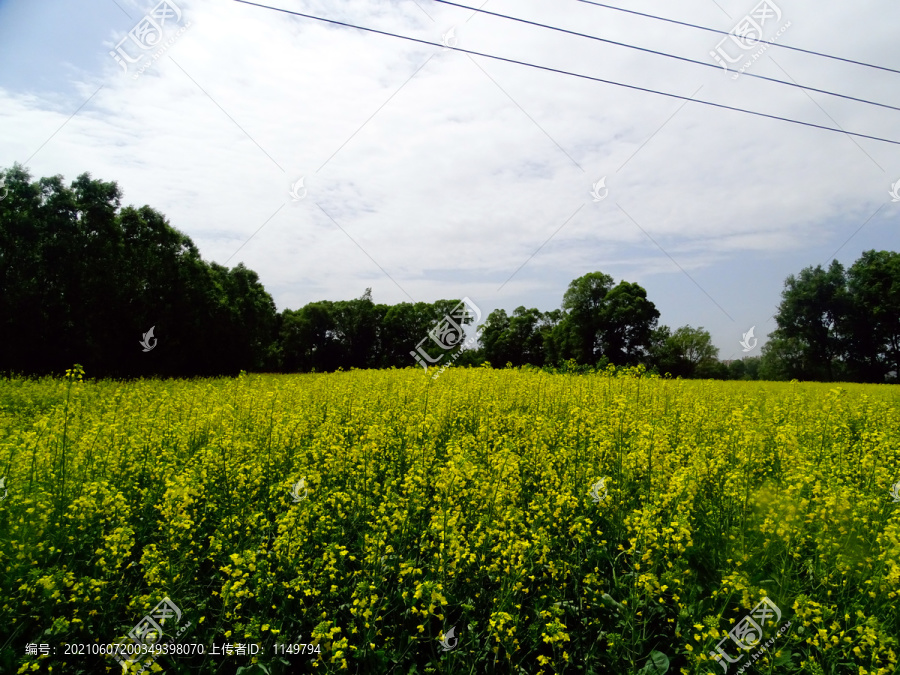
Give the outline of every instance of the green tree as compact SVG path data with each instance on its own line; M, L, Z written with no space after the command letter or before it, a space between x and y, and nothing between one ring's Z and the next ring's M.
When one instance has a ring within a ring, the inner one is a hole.
M247 268L241 263L236 267L228 270L225 279L225 292L221 306L228 324L227 338L230 344L227 372L236 374L243 369L260 370L263 366L268 348L275 337L274 332L276 311L274 301L260 282L257 273Z
M464 350L473 345L467 343L474 332L472 328L466 333L466 328L473 325L478 319L478 315L460 300L438 300L426 307L430 312L430 319L428 329L414 347L414 351L419 355L423 362L432 363L422 356L420 350L424 349L431 358L438 360L432 364L438 367L458 362L460 350ZM464 330L461 335L456 326Z
M601 323L600 341L602 354L615 364L636 365L646 359L651 340L651 336L660 315L654 304L647 299L646 290L638 284L622 281L607 294L600 311Z
M805 378L804 361L804 345L796 338L789 338L773 337L762 347L759 368L759 380L780 381L796 379L801 379Z
M592 272L572 281L564 295L562 305L564 316L558 327L558 341L560 345L563 359L573 358L580 364L594 364L602 354L601 333L604 328L602 311L607 295L613 287L613 277L600 272Z
M318 301L306 305L298 310L284 310L280 338L282 346L283 368L289 372L327 372L335 370L341 366L341 347L333 314L333 303L329 301Z
M332 307L335 335L340 345L342 368L364 368L377 366L378 357L376 353L378 333L375 306L372 301L371 287L359 299L335 302Z
M711 377L720 371L717 367L718 349L713 345L710 334L701 327L696 329L687 324L668 334L657 332L651 342L655 347L656 355L665 366L664 372L669 372L673 375L684 377Z
M0 365L2 369L29 373L48 372L73 362L71 358L76 343L62 331L73 328L76 317L70 314L65 291L75 274L72 246L76 240L76 208L74 193L64 185L61 177L47 178L33 184L27 170L18 165L4 172L6 195L0 202ZM49 335L54 335L58 343L56 350L48 351ZM53 260L48 260L51 246L55 248Z
M489 361L494 367L502 367L510 360L512 355L509 350L508 339L510 319L504 309L496 309L490 313L486 321L487 326L482 331L480 339L485 360Z
M678 357L695 368L702 363L715 360L718 356L718 350L712 343L711 335L701 327L697 328L686 325L677 329L669 338Z
M226 334L232 325L223 324L217 312L225 288L216 285L217 272L201 259L200 253L189 237L172 227L163 214L148 206L137 208L128 206L122 209L118 219L122 232L121 263L126 271L120 283L120 289L125 299L120 317L110 328L115 330L117 340L126 347L122 369L125 374L215 374L222 363L222 350L229 340ZM152 327L158 344L152 352L144 354L137 346L136 339ZM220 268L223 276L227 268Z
M618 365L636 365L647 357L659 313L646 296L646 290L637 284L623 281L613 288L613 278L600 272L593 272L572 281L563 299L564 318L560 321L556 332L562 358L572 358L582 364L595 364L603 357Z
M728 364L727 369L728 373L727 378L731 380L755 380L759 379L760 357L756 356L752 357L744 357L743 359L735 360Z
M511 318L502 309L496 310L490 314L486 323L490 323L481 334L484 358L496 366L501 367L508 363L518 367L526 364L541 366L545 363L544 334L541 327L545 325L544 314L535 308L530 309L520 306L515 309Z
M648 347L648 355L647 359L649 368L654 369L661 375L668 373L676 376L679 374L674 372L678 366L676 357L668 341L672 333L671 329L665 325L659 325L651 331Z
M834 259L827 271L820 266L804 268L798 276L791 275L786 279L781 302L775 317L778 327L772 334L772 338L790 340L791 350L783 352L784 343L771 353L770 359L781 353L792 353L794 348L799 348L801 354L799 372L794 376L809 379L833 380L840 368L839 362L845 354L846 346L841 334L841 321L848 309L845 272L841 264ZM796 372L797 366L793 363L785 369Z
M846 339L849 365L856 378L866 381L883 382L890 372L900 373L900 253L870 250L865 252L847 272L849 302L843 315L842 332Z
M403 302L392 306L376 305L376 314L381 317L378 341L379 347L379 367L393 367L402 368L416 365L415 359L410 353L422 339L426 337L433 324L433 308L427 303L407 303Z
M171 375L217 374L262 366L271 350L275 328L275 307L255 273L241 266L231 269L204 262L190 239L170 226L163 215L147 206L121 208L119 186L82 174L67 187L60 175L33 182L23 167L15 166L4 175L10 193L0 203L0 271L0 370L36 373L59 372L77 361L96 376ZM148 353L139 348L140 336L153 327L157 345Z
M541 321L538 328L544 353L544 366L560 366L563 360L564 344L559 326L563 319L564 314L561 308L542 313Z
M676 377L724 377L726 372L717 360L719 350L713 346L710 334L701 327L696 329L686 324L672 332L668 326L661 326L652 330L648 343L648 361L662 374L669 373Z
M511 361L517 366L528 364L536 366L544 366L545 358L545 352L541 327L544 321L543 313L535 308L527 309L523 306L519 306L514 311L509 323L510 345L515 360Z

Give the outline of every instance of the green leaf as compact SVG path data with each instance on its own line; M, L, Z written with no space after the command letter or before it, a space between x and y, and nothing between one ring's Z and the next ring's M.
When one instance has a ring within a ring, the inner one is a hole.
M260 663L258 663L253 665L240 667L236 670L236 675L241 675L245 673L249 675L256 673L260 671L266 675L270 675L270 672L267 667ZM259 668L259 671L255 670Z
M774 666L779 667L791 662L794 654L788 651L782 653L779 657L774 660Z
M666 655L661 652L654 650L650 654L647 662L643 669L639 672L643 675L663 675L669 670L669 660Z

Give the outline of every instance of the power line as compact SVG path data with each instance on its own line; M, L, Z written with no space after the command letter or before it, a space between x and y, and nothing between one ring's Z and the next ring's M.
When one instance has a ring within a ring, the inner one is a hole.
M514 21L571 35L627 48L716 69L722 67L710 63L655 50L626 43L590 35L516 17L464 5L448 0L433 0L436 2L496 17ZM900 107L851 96L803 85L793 82L747 72L745 76L759 79L858 102L899 111Z
M624 83L558 69L485 53L453 47L438 43L339 21L270 6L244 0L233 0L239 3L341 26L396 38L417 43L451 50L533 68L541 70L635 90L724 109L843 134L898 145L900 141L878 137L779 116L684 96Z
M614 6L590 0L578 0L584 3L653 19L724 35L732 35L732 33L699 25L667 18ZM900 74L900 70L845 58L815 51L800 48L784 44L759 39L758 42L783 48L839 61L894 73Z

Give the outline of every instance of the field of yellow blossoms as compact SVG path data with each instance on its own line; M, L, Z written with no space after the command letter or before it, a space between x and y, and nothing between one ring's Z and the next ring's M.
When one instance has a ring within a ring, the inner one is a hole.
M155 672L180 673L482 673L687 674L786 673L884 675L898 672L900 625L900 388L883 385L688 381L652 378L638 370L562 375L527 369L449 368L436 379L418 369L302 375L256 375L204 380L92 381L76 367L64 378L0 380L0 673L45 673Z

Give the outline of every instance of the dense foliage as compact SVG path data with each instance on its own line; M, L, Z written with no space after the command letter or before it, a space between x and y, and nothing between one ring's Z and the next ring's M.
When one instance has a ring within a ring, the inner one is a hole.
M460 301L440 300L430 303L374 304L370 289L355 300L312 302L299 309L279 311L254 272L241 265L231 268L202 260L194 243L151 207L121 207L118 185L80 176L68 187L60 176L32 181L24 169L16 165L5 173L5 196L0 202L0 372L30 374L57 373L77 362L98 376L179 376L235 374L241 370L279 372L330 372L338 369L408 367L417 363L411 354L418 347L436 358L441 351L427 335ZM836 261L826 270L810 267L787 279L774 331L758 357L723 363L704 328L658 326L659 313L642 286L595 271L572 281L555 311L517 307L510 316L501 308L491 313L480 334L480 342L460 355L455 365L533 366L568 371L573 363L586 368L642 365L652 372L687 378L853 381L893 382L900 367L900 253L868 251L847 271ZM154 348L143 351L140 340L153 327Z
M204 647L206 654L162 656L156 666L178 673L584 673L658 674L649 662L685 675L722 672L709 655L719 644L730 657L760 673L826 675L888 675L898 668L900 553L900 490L900 411L893 386L689 381L642 376L641 369L566 376L530 369L449 368L436 380L416 369L183 381L82 382L77 369L67 379L5 380L0 389L0 577L0 672L121 673L112 658L65 655L65 643L95 646L119 641L167 596L183 614L164 625L168 641ZM767 596L783 615L762 625L771 648L739 650L727 634ZM210 656L212 645L260 645L258 655ZM293 655L284 644L312 643L317 652ZM53 645L53 654L26 655L28 643Z
M835 260L826 271L821 266L805 268L798 276L791 275L786 281L782 300L776 318L778 325L764 351L761 374L774 379L788 378L882 382L888 377L895 381L900 370L900 254L892 251L867 251L847 270Z
M0 207L0 370L28 373L59 373L76 361L99 374L122 376L236 373L242 368L265 368L276 316L274 303L254 272L240 265L232 269L203 261L190 239L170 226L162 214L147 206L119 208L121 195L116 184L93 180L85 173L67 187L59 176L31 182L25 170L15 167L4 175L8 192ZM153 326L159 348L144 354L140 345L141 337Z

